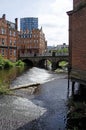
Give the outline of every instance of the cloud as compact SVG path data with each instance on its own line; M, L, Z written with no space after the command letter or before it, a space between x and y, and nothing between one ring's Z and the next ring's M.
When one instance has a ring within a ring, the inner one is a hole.
M7 16L7 19L13 22L16 17L20 19L20 18L25 17L38 17L39 21L39 29L42 25L43 31L45 34L46 40L48 41L48 45L52 45L53 44L57 45L58 43L61 44L64 42L66 42L68 45L68 17L66 13L68 11L72 9L73 0L41 0L14 0L16 1L8 0L1 0L0 9L0 15L1 17L4 12ZM19 25L20 27L20 22Z
M42 25L44 29L44 31L48 40L48 44L52 45L52 43L56 45L59 43L60 44L64 43L65 41L68 45L68 17L66 13L68 11L72 9L72 2L70 0L62 1L64 0L57 1L59 0L55 0L54 2L53 0L53 3L49 5L49 7L51 10L51 12L50 13L46 12L46 14L41 16L42 15L39 15L40 21L40 25Z

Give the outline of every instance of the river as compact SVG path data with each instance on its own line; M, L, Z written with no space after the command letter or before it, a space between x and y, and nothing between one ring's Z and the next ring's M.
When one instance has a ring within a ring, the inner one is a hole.
M16 90L14 96L6 95L3 96L2 94L0 97L0 130L66 130L66 120L68 108L67 107L67 79L65 74L56 74L53 72L42 69L41 69L34 67L30 69L29 69L21 74L19 77L19 75L10 82L10 87L12 87L24 85L29 85L33 83L40 83L40 85L36 87L32 88L32 87L26 89Z

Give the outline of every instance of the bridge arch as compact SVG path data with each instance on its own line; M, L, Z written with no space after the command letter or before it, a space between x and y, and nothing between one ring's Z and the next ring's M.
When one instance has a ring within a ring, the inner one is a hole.
M50 62L52 65L52 60L51 60L47 58L42 58L44 59L40 59L38 62L38 67L44 68L48 69L49 65Z
M28 66L33 67L34 65L34 64L31 60L27 59L23 59L22 61Z
M66 59L61 59L57 61L56 64L57 69L58 68L62 68L60 64L62 62L67 62L68 64L68 60Z

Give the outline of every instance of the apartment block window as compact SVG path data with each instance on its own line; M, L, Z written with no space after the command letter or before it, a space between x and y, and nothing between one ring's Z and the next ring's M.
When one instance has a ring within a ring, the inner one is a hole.
M34 40L34 43L36 43L36 40Z
M14 56L16 56L16 50L14 50Z
M8 49L5 49L5 54L7 57L8 51Z
M32 43L32 40L30 40L30 43Z
M6 32L4 28L1 28L1 33L4 34L6 33L4 32Z
M38 44L38 40L36 40L37 45Z
M13 36L16 36L16 32L15 33L14 31Z
M16 41L14 41L14 47L16 45Z
M6 44L5 43L5 39L2 38L2 45Z
M29 36L31 39L32 35L32 34L30 34Z
M12 40L10 40L10 45L12 45Z
M4 55L4 48L2 48L1 53L3 57Z
M12 49L10 49L10 55L12 55Z
M24 36L23 34L23 38L26 38L25 34Z
M11 36L12 36L12 32L11 29L9 33L10 35Z

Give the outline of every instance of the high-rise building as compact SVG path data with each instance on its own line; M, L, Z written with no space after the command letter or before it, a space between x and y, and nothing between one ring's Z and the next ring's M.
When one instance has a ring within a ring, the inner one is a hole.
M24 33L26 30L32 31L30 30L37 29L38 29L38 18L30 17L26 17L28 18L21 18L20 21L20 31L21 29Z
M45 39L45 34L43 33L42 26L40 30L38 27L38 18L30 17L26 17L28 18L21 18L20 21L20 33L19 38L20 36L18 43L19 49L20 47L19 51L19 55L21 54L34 56L35 55L41 55L45 53L47 46L47 41Z

